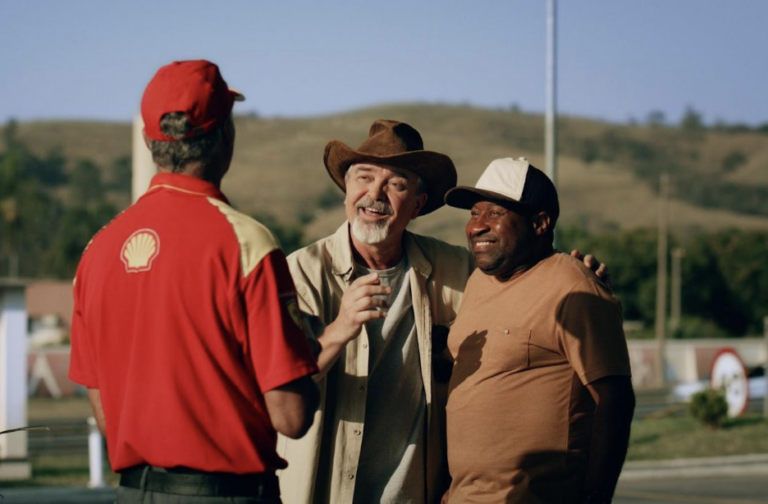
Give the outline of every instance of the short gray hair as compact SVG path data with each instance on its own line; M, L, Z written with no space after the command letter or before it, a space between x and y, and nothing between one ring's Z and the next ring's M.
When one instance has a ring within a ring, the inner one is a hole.
M161 141L149 140L150 147L154 163L161 167L170 167L174 173L184 172L187 164L195 162L200 163L205 172L218 156L224 145L224 140L222 127L218 127L206 134L185 139L184 137L193 127L190 123L186 114L178 112L174 112L163 115L160 124L161 129L164 134L177 140L174 141ZM232 120L230 115L228 121Z

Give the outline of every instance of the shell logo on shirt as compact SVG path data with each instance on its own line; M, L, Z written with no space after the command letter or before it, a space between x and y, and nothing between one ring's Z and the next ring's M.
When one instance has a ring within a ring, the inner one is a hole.
M136 231L128 237L121 250L120 257L124 264L127 273L132 273L145 272L151 270L154 259L159 255L160 247L160 240L158 235L153 229L144 228Z

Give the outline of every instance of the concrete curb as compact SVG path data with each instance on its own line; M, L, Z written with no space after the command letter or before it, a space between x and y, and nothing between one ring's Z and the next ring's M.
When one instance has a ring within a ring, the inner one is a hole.
M670 460L626 462L619 481L627 481L649 479L692 477L725 476L768 475L768 454L751 454L745 455L705 458L678 459Z

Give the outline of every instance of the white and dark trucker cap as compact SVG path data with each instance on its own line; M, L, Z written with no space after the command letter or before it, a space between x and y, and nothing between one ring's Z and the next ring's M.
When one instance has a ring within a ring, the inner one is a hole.
M550 179L540 170L529 163L527 159L522 157L518 159L508 158L497 159L491 162L479 179L475 187L463 186L458 186L448 191L445 197L446 204L453 207L465 209L471 209L478 201L489 201L500 204L522 214L528 215L542 211L546 212L549 216L553 226L559 216L559 202L556 188Z

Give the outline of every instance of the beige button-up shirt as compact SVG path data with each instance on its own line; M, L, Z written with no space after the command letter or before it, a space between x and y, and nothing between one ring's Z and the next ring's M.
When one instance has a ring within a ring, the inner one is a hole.
M321 402L312 427L306 436L298 441L279 436L278 453L289 462L288 468L279 473L282 501L287 504L351 504L354 496L356 475L365 427L369 351L368 336L363 326L361 335L349 343L332 369L318 382L321 392ZM427 410L427 502L439 502L447 484L447 466L445 458L445 424L444 411L447 387L434 381L432 377L432 350L431 329L432 325L449 325L456 317L466 282L474 266L467 250L438 240L405 232L403 243L410 268L408 280L411 287L421 369L412 371L421 373L424 386ZM288 262L297 290L300 307L314 335L319 336L327 325L336 320L343 294L354 279L354 264L349 235L349 223L344 223L334 234L290 255Z

